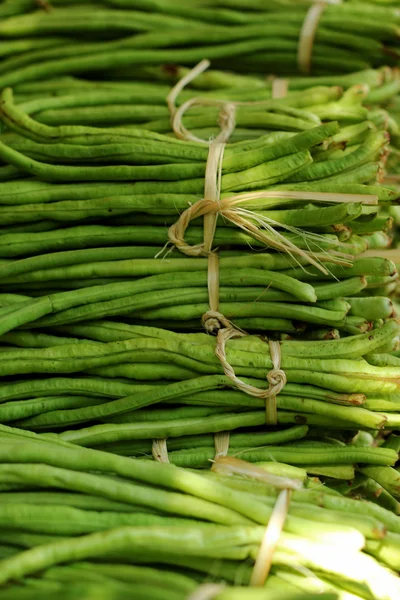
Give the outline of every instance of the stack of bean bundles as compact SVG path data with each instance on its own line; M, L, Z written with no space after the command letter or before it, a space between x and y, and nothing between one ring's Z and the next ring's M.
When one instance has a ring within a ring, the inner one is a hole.
M0 6L0 355L0 593L2 600L46 599L231 600L397 600L400 596L400 477L397 465L400 446L400 326L396 316L397 259L390 252L396 218L399 123L397 117L398 9L349 1L319 8L311 59L306 45L297 57L299 35L313 5L280 0L269 3L197 0L188 6L172 0L108 0L82 4L69 0L5 0Z

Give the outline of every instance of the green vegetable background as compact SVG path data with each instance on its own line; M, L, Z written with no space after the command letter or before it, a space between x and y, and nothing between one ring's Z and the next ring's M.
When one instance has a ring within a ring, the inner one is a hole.
M0 599L5 600L396 600L400 599L400 308L398 274L400 263L400 3L396 0L345 0L317 6L309 0L1 0L0 5ZM211 150L229 128L222 157L211 175L217 181L218 197L207 199ZM305 22L318 10L306 63L300 58ZM280 389L271 398L262 393L274 384ZM210 241L208 227L214 218L215 230Z

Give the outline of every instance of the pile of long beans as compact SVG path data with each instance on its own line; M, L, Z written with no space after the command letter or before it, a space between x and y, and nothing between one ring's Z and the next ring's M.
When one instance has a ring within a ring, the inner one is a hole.
M75 0L6 0L0 6L0 594L3 600L43 599L234 600L323 600L397 600L400 596L400 477L398 464L400 417L400 327L396 297L399 261L387 248L397 240L392 223L398 224L400 121L398 114L399 11L387 4L347 2L323 8L312 49L310 77L300 77L297 55L302 25L312 3L289 0L245 3L240 0L196 0L187 6L175 0L105 0L81 4ZM268 340L278 340L286 383L276 397L277 425L268 425L268 400L241 392L216 353L216 332L225 321L203 317L209 312L209 260L204 249L203 217L193 219L179 239L175 222L202 199L210 143L218 134L234 102L235 125L224 151L220 174L220 204L213 244L219 255L219 309L221 315L246 335L226 341L225 359L243 383L265 390L267 374L277 367ZM171 117L171 88L204 56L216 67L192 80L175 98L176 109L194 103L182 118L189 142ZM256 588L255 575L269 527L275 527L277 514L283 523L265 585ZM247 224L240 229L222 210L228 201ZM290 78L284 82L265 76L269 73Z
M246 599L254 562L278 493L270 481L267 467L264 481L234 475L226 476L217 462L212 473L201 475L172 466L138 461L108 453L77 447L71 444L2 426L0 433L0 500L1 544L0 579L4 599L48 597L65 593L82 597L122 598L134 592L135 598L156 599L163 597L186 600L204 581L229 584L212 597L224 600ZM285 476L279 483L294 488L287 518L272 559L272 568L265 587L253 590L250 598L291 600L312 597L309 593L328 594L327 598L341 598L395 600L400 592L398 579L395 575L400 559L400 530L397 516L374 504L344 498L332 490L315 489L302 473L282 465ZM52 492L42 493L43 486L50 487Z

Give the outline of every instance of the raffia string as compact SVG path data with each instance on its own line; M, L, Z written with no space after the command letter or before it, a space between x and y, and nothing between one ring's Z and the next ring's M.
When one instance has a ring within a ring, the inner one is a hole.
M222 456L227 456L229 449L230 435L230 431L225 431L221 432L214 433L215 453L216 451L215 457L216 459ZM169 463L168 451L167 446L167 441L166 437L161 439L154 439L152 443L152 455L155 460L159 462L165 463Z
M264 482L275 487L281 491L277 498L273 511L271 515L260 546L251 578L251 585L263 585L270 569L273 554L279 539L280 534L284 525L288 511L291 491L301 489L303 484L299 479L293 479L272 474L263 468L236 457L216 457L213 463L211 470L222 475L229 476L235 475L246 478Z
M250 585L255 586L263 586L269 573L271 567L273 555L277 545L287 517L291 494L291 490L285 489L280 492L264 534L251 576L250 581Z
M220 327L222 322L225 326L231 327L231 325L219 311L219 259L218 254L212 251L212 244L216 228L218 213L209 213L204 216L204 249L208 254L208 260L207 279L209 302L210 310L205 313L202 318L202 322L206 330L209 331ZM220 196L223 154L224 153L225 143L215 142L210 145L206 169L205 182L205 190L204 194L205 198L210 200L214 197L216 202L220 204ZM214 434L214 441L216 452L216 456L227 456L229 449L229 432L222 432Z
M328 4L340 4L342 0L318 0L313 4L311 5L304 19L300 33L298 47L297 60L299 71L303 74L310 74L311 70L311 61L314 42L315 37L320 20L323 13Z
M210 213L219 213L225 219L267 246L288 254L294 257L298 256L305 259L323 273L329 273L319 260L317 254L304 251L275 229L274 226L283 226L270 219L263 218L261 225L265 229L260 229L258 215L251 211L240 207L240 205L247 202L270 198L279 198L338 203L358 203L372 205L378 205L378 196L358 194L340 194L298 191L275 191L271 190L236 194L236 195L221 199L217 202L212 200L200 199L181 213L176 223L171 226L168 231L169 241L180 251L188 256L208 256L204 243L191 246L184 240L186 230L192 220ZM351 263L354 257L340 252L338 258ZM335 250L329 254L329 263L334 261ZM288 230L294 232L295 228L287 227Z
M217 253L212 251L212 245L215 233L218 215L220 211L220 201L223 155L226 144L235 127L235 104L216 101L210 101L193 98L176 109L176 100L178 95L188 83L209 67L209 61L203 60L177 83L166 98L171 117L171 125L178 138L209 143L209 149L205 173L204 196L203 202L210 206L210 210L204 213L204 241L202 245L202 253L208 257L208 289L210 310L203 322L207 330L217 324L219 304L219 259ZM183 126L182 119L183 115L192 105L217 105L221 106L219 118L220 134L210 143L194 136ZM179 238L175 235L174 245L181 249ZM231 326L226 321L223 326ZM184 229L185 230L191 219L189 219ZM179 228L175 232L179 236ZM206 324L210 318L210 324Z
M358 194L336 194L293 191L266 191L237 194L228 198L220 199L222 176L222 166L224 146L235 128L235 112L237 104L243 104L197 98L192 99L177 108L176 101L179 92L210 65L209 61L203 60L180 80L172 89L166 98L171 117L171 126L178 138L210 145L206 169L205 188L205 197L189 207L181 214L177 222L169 228L168 235L170 242L187 256L210 256L217 218L217 213L265 245L294 257L299 256L305 259L323 273L329 274L315 253L304 251L274 228L282 225L241 207L240 204L260 199L275 198L314 200L322 202L378 203L377 197ZM197 137L184 127L182 120L185 111L193 105L206 106L220 106L219 123L221 130L218 136L211 142ZM193 246L188 245L185 241L184 236L190 220L204 216L205 226L204 243ZM351 263L354 257L340 253L337 258ZM295 227L283 226L292 233L301 234ZM216 258L210 268L216 270ZM216 301L211 308L217 313ZM333 251L329 257L330 263L336 251ZM246 104L260 104L251 102Z
M182 120L184 113L190 108L194 106L220 106L219 121L220 131L219 135L215 138L214 142L220 142L225 143L229 138L235 128L235 104L216 100L210 100L199 98L193 98L184 103L178 108L176 106L176 100L179 94L184 88L188 84L209 67L211 63L207 60L203 60L180 80L171 90L167 97L167 103L171 118L171 126L176 136L181 139L207 144L209 144L209 142L192 134L188 129L184 127Z
M204 583L199 586L194 592L190 594L187 600L214 600L219 594L221 592L227 587L223 584L209 583Z
M287 380L285 372L281 368L281 347L279 342L273 340L269 340L269 347L272 361L274 368L267 375L267 379L270 386L265 392L266 408L266 423L277 425L278 420L277 419L277 402L276 397L286 384Z
M272 97L273 99L277 99L286 97L288 92L289 82L287 79L283 79L275 77L273 77L272 82Z
M167 442L166 437L161 439L154 439L152 445L152 455L155 460L159 462L168 463L170 462L168 457Z
M286 191L259 191L239 194L221 200L217 203L201 199L181 213L177 222L169 228L168 234L170 242L183 253L189 256L208 256L203 243L191 246L185 242L185 232L191 220L205 215L210 212L218 212L228 221L234 224L257 240L277 250L288 254L293 258L299 256L306 259L308 263L314 266L324 274L328 274L327 270L319 260L326 260L327 256L316 252L311 253L303 251L276 230L270 235L269 230L263 231L248 218L258 216L247 209L241 209L240 204L250 201L256 201L260 199L277 198L303 199L334 203L359 203L367 205L378 205L378 200L377 196L359 194L337 194L316 192ZM333 250L329 254L329 262L335 262L343 265L352 263L354 256ZM265 221L261 224L271 230L273 225L282 225L271 220ZM346 246L339 242L335 245ZM295 230L288 227L290 232Z
M226 359L225 346L227 340L236 337L243 337L245 334L233 328L225 328L218 331L216 348L215 352L223 367L225 375L235 384L238 389L254 397L260 398L265 400L266 408L266 423L276 425L277 421L276 396L280 393L287 381L286 374L280 367L281 358L280 343L272 340L268 341L272 361L274 368L267 373L267 380L270 386L266 389L262 389L246 383L237 377L233 368Z
M226 457L229 451L230 435L230 431L221 431L223 432L218 432L214 434L215 456L215 460L221 457Z
M207 144L207 141L192 134L182 123L182 118L185 112L190 108L194 106L221 106L218 121L221 131L215 139L214 142L220 142L224 140L224 138L228 139L235 127L234 115L236 104L215 100L199 99L195 98L187 101L180 106L175 112L171 120L171 126L176 136L181 139Z
M277 424L276 396L286 384L286 375L280 367L280 348L278 342L269 342L274 369L267 374L269 385L268 389L261 389L248 384L236 377L233 367L226 360L225 345L227 340L236 337L241 337L247 334L237 328L219 312L219 257L212 249L218 214L223 214L220 200L223 156L225 145L233 131L235 124L235 105L231 103L222 103L224 118L220 120L221 131L217 138L210 144L205 174L204 198L183 213L176 224L169 229L169 239L181 250L185 244L186 254L199 253L208 257L208 289L210 310L203 315L202 322L207 332L218 331L215 353L222 365L226 376L242 391L250 395L265 399L266 405L266 422L273 425ZM184 111L175 107L177 96L185 85L209 66L209 61L203 61L172 88L167 100L171 116L171 124L178 136L194 140L192 135L183 127L182 118ZM204 216L204 243L199 247L187 247L184 241L184 233L197 208L201 212L195 216ZM195 99L186 104L186 109L195 103L202 104L202 100ZM229 447L225 438L223 452L227 452ZM236 202L235 196L231 202Z
M208 266L207 275L209 302L210 310L214 313L218 312L219 308L219 258L217 254L212 251L212 244L215 232L219 210L222 167L222 163L225 146L225 143L218 142L214 142L210 145L207 162L205 177L204 200L218 204L218 212L210 212L204 216L204 250L208 256Z

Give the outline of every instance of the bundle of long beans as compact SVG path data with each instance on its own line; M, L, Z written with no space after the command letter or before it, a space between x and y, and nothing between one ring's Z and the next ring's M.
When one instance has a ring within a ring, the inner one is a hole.
M374 362L389 364L397 359L385 354L375 354L384 346L390 345L399 328L393 320L374 332L333 341L286 341L281 343L282 364L289 382L277 399L279 429L266 434L264 400L250 397L234 388L214 354L215 339L204 334L176 334L151 328L130 326L122 323L93 321L86 324L64 327L62 332L83 336L87 339L18 332L3 336L3 342L31 347L25 350L2 347L2 376L26 376L25 380L1 384L0 421L29 430L59 432L59 438L83 446L98 447L110 452L140 457L151 454L153 439L168 438L169 460L182 466L206 469L215 452L212 434L231 430L229 451L253 462L274 460L304 467L310 473L333 479L352 480L355 468L380 467L368 475L390 494L392 511L398 512L399 475L392 467L397 461L397 449L349 445L340 440L341 432L348 430L348 441L359 428L377 432L398 427L398 367L372 366ZM257 337L228 342L227 358L239 377L261 387L266 373L272 365L265 352L265 344ZM42 374L41 379L32 379L33 374Z
M173 224L177 213L195 202L201 193L207 148L200 144L187 144L138 129L96 129L79 126L71 130L69 126L53 127L38 123L13 104L10 90L3 93L2 113L5 123L24 135L4 134L1 155L20 169L33 172L42 179L72 182L62 186L43 183L29 179L12 181L2 186L2 220L5 245L3 256L29 255L50 250L73 249L97 245L100 235L102 244L126 243L127 239L136 246L132 252L120 249L120 258L154 256L153 249L137 246L149 242L163 244L167 238L165 225ZM278 130L253 142L244 142L227 146L223 167L222 182L223 199L237 192L263 188L277 194L281 198L263 198L256 195L245 203L245 208L258 210L256 218L270 229L268 240L279 249L287 246L294 251L294 245L313 250L317 259L346 265L350 256L372 245L385 246L390 239L380 229L387 227L387 220L375 219L378 205L369 195L374 193L382 203L396 198L396 192L374 185L364 185L375 180L380 158L385 155L386 136L384 131L369 130L362 124L361 143L353 145L354 127L339 130L336 124L317 125L320 118L313 113L298 110L298 119L278 112L296 114L296 109L279 109L275 103L274 112L264 113ZM263 243L261 238L242 233L220 221L215 242L221 247ZM27 273L35 265L30 261L25 265L3 262L2 280L9 290L18 291L18 273L23 274L24 284L30 283ZM332 192L359 193L345 198L346 202L324 208L317 202L336 199L317 194L328 189ZM345 112L351 102L362 112L355 89L342 98ZM74 183L83 181L132 179L140 179L134 184L110 183ZM168 261L147 261L150 269L146 274L160 273L160 264L168 268ZM190 226L187 241L197 243L201 240L201 229ZM349 144L349 151L336 150L337 134ZM310 198L310 192L316 203L305 207L299 203L300 197ZM64 228L78 220L88 223L84 228ZM325 151L319 145L333 135L331 146ZM294 262L276 259L282 268L290 268ZM52 161L44 164L21 153L22 148L28 155ZM64 136L64 143L48 143L56 135ZM126 226L131 218L132 226L123 228L117 219L121 214ZM386 277L395 275L389 269L380 283L391 283ZM63 222L63 240L56 224L59 219ZM107 217L107 229L91 223L104 222ZM74 264L72 256L61 263L65 265ZM19 244L20 231L24 231L24 245ZM282 232L275 232L270 223L283 228ZM32 227L31 245L25 235ZM295 206L286 210L267 210L286 206ZM40 281L53 280L48 272ZM113 268L113 277L123 274ZM189 261L196 269L200 262ZM38 261L34 270L46 263ZM287 130L300 128L300 134ZM336 113L342 112L339 100ZM258 115L257 111L252 117L255 124ZM74 130L78 137L69 138ZM47 222L50 215L55 225ZM118 166L107 166L115 161ZM292 198L287 188L294 191Z
M95 450L91 450L2 426L0 434L1 544L0 580L4 599L48 597L65 593L81 597L121 598L134 592L136 598L159 599L161 582L163 597L186 600L204 581L229 584L214 591L213 597L223 600L250 598L292 600L312 597L309 593L332 594L332 599L370 599L395 600L399 593L399 581L394 572L400 565L399 521L388 511L371 503L346 499L331 490L315 491L302 473L284 466L285 476L277 477L266 470L249 469L248 478L223 474L233 466L231 460L216 461L212 474L200 475L170 465L150 464ZM272 568L265 587L251 590L244 588L254 576L253 564L259 553L266 526L273 518L273 509L279 486L292 489L292 499L272 561ZM52 492L42 493L42 486L51 486Z
M50 76L80 73L116 72L126 69L132 73L137 67L167 63L191 65L206 57L222 68L230 68L234 58L236 71L292 74L298 70L298 49L303 24L312 1L280 0L247 3L243 0L196 0L188 6L174 0L159 0L152 2L145 0L105 0L101 2L88 2L82 5L74 0L56 0L43 6L52 6L53 10L37 9L37 1L9 0L0 7L0 17L4 17L0 27L1 53L4 57L0 86L14 85L23 81L46 79ZM328 4L320 18L312 50L311 70L315 74L342 73L385 64L396 65L399 58L398 30L400 19L396 8L379 6L367 2Z
M266 114L260 121L256 130L251 111L259 113L264 109L288 106L306 109L310 108L323 119L342 119L349 124L364 118L379 124L383 121L383 111L377 111L376 106L394 107L394 99L400 88L400 82L396 70L387 68L356 72L344 77L333 76L300 78L292 77L284 80L287 84L286 96L273 103L273 95L276 91L276 79L247 76L213 70L199 76L192 84L191 88L183 91L177 100L181 104L199 95L206 100L224 100L245 103L250 100L264 103L253 107L249 104L240 106L237 124L230 141L258 136L270 128L276 128L277 122L268 122ZM147 76L153 80L140 79L140 72L133 81L93 81L80 78L69 77L42 82L28 83L14 86L16 100L24 110L41 122L51 125L73 124L98 125L138 124L165 132L170 130L169 113L165 101L169 91L168 83L173 84L188 73L188 69L179 67L163 69L152 69ZM206 138L208 133L214 134L215 112L207 108L196 107L196 111L191 113L190 129L196 133L196 118L203 127L202 135ZM334 102L342 97L342 90L356 85L357 96L353 99L349 93L338 105ZM391 119L387 124L394 140L399 132ZM367 108L372 107L369 111L355 106L356 102L363 99ZM247 123L249 128L243 126Z
M346 130L333 139L339 150L346 144L353 146L361 142L371 127L386 128L391 136L391 143L396 145L399 138L399 127L395 120L379 107L391 108L390 102L400 90L400 81L395 70L385 68L378 70L369 70L350 74L346 77L330 76L287 79L286 97L274 101L273 96L276 91L272 80L215 71L202 74L192 83L192 89L183 90L177 99L178 104L194 100L199 93L206 102L236 101L237 105L236 124L230 138L231 142L251 139L282 128L282 118L275 114L277 110L298 119L286 119L284 126L285 133L304 130L307 126L304 120L310 119L309 111L322 120L338 120ZM167 134L171 128L168 108L165 101L169 91L168 82L175 82L188 73L188 69L176 67L172 69L152 69L148 75L153 81L140 80L140 72L133 81L92 81L74 77L20 85L15 87L15 98L21 109L40 122L50 125L68 125L121 126L133 125ZM183 120L192 133L205 139L215 136L218 132L218 105L213 109L209 106L196 106ZM42 156L34 146L22 142L16 135L3 138L15 147L27 150L33 157ZM397 154L393 151L391 155L391 162L397 162ZM343 88L349 90L343 96ZM292 108L300 109L297 114Z
M395 69L384 68L376 71L369 70L343 76L291 77L288 81L287 99L272 101L273 83L265 79L215 71L203 73L190 84L200 89L205 100L264 101L263 105L239 107L238 118L245 119L246 128L237 126L231 136L232 140L250 139L268 133L271 127L280 129L279 116L270 112L286 104L314 111L321 119L336 118L341 122L343 130L333 138L332 158L341 157L343 145L354 150L366 136L370 127L387 127L391 137L389 167L391 174L397 170L399 130L396 123L395 98L400 86L400 80ZM187 74L188 68L152 68L136 73L135 77L150 77L160 81L156 83L145 82L95 81L70 78L45 82L30 83L18 85L16 96L23 110L34 115L36 120L53 125L71 124L112 126L133 124L168 133L170 126L165 100L169 87L160 82L167 81L175 82ZM351 229L356 233L370 233L363 238L370 250L382 250L392 242L390 231L393 220L397 224L397 206L381 209L380 218L359 223L347 221L346 234ZM12 215L13 222L39 220L45 209L47 217L61 219L83 219L93 215L94 205L85 204L89 211L66 210L72 205L60 204L61 211L54 212L52 207L33 204L28 213L25 206ZM219 128L211 126L216 119L216 112L207 107L199 107L183 120L197 136L205 138L216 134ZM54 160L38 143L28 142L10 134L2 137L5 141L28 152L34 158ZM140 224L172 224L174 217L141 215ZM178 103L192 100L199 92L195 88L180 93ZM366 181L369 176L368 169L353 172L354 181ZM339 86L346 88L363 83L363 88L358 87L341 97ZM375 293L394 293L394 284L386 290L379 290ZM390 110L390 115L375 107L381 105ZM9 220L10 214L3 212L2 216L5 223ZM388 186L392 186L395 177L387 178ZM3 177L14 176L5 169ZM395 254L383 254L395 260ZM399 193L394 185L393 196ZM305 126L298 121L294 127ZM195 241L201 239L199 231ZM361 100L368 109L361 107ZM140 223L137 216L134 223ZM340 229L344 236L343 224Z

